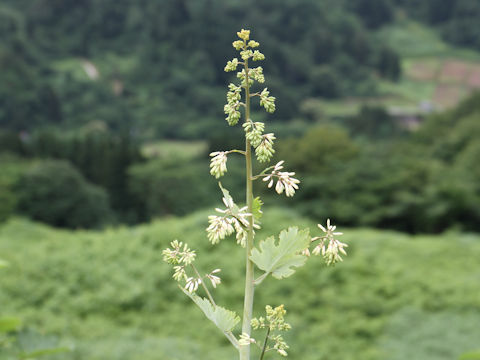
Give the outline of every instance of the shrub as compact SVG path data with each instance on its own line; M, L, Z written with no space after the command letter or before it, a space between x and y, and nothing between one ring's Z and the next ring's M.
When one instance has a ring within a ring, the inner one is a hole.
M76 169L67 162L49 160L37 163L21 177L15 187L18 194L18 211L34 219L48 223L55 226L74 228L80 227L85 228L97 227L111 220L112 215L106 192L101 188L88 183Z

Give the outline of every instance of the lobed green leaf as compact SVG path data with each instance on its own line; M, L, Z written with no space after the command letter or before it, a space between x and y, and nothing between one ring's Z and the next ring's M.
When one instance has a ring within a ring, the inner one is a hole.
M291 227L287 230L280 232L278 246L275 242L275 238L272 236L260 242L259 249L254 248L251 253L250 258L258 268L265 271L265 275L272 274L275 278L280 279L291 276L296 271L292 268L303 266L306 260L306 256L300 253L310 245L310 237L308 228L299 232L298 227Z
M263 216L263 213L261 209L262 205L264 204L260 197L255 197L253 201L252 212L255 219L258 220Z
M224 333L232 331L235 326L239 323L240 319L238 315L234 312L213 304L207 299L199 297L195 294L192 294L182 288L183 292L193 300L200 308L204 313L206 317L210 320Z

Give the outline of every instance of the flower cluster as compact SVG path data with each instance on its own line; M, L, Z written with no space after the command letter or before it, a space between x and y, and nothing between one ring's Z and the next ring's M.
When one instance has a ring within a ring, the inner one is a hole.
M237 124L241 116L239 109L241 102L240 103L241 97L241 87L231 83L229 85L229 90L227 93L227 104L224 105L224 113L227 115L226 120L231 127ZM227 67L229 66L227 63Z
M236 70L239 63L238 59L236 58L235 58L230 61L227 62L227 64L224 69L225 72L229 72L234 71Z
M202 283L202 279L200 278L193 277L189 277L186 279L186 283L185 288L188 292L192 293L196 291L201 283Z
M194 266L193 263L196 257L195 251L191 250L188 245L178 241L179 240L175 240L170 243L171 248L163 249L163 260L169 264L174 265L174 271L173 278L178 282L185 281L185 290L191 293L195 292L202 283L203 278L208 278L214 288L221 283L220 277L216 275L222 270L216 269L205 275L202 278ZM195 272L197 276L188 276L186 269L189 265Z
M265 78L263 72L263 68L260 66L255 68L249 69L249 76L256 81L260 83L264 83L265 82Z
M340 254L347 255L347 254L344 248L348 247L348 245L334 238L343 234L340 232L335 232L336 226L330 224L330 219L327 219L326 228L318 223L318 227L326 234L324 236L312 238L312 242L319 240L319 244L313 249L312 254L317 255L321 254L328 265L333 265L338 262L343 261Z
M263 177L263 181L269 181L268 187L271 188L274 182L274 178L277 178L277 182L275 187L276 193L281 194L285 189L285 193L287 197L293 196L298 188L298 184L301 182L298 179L291 177L295 175L295 172L282 172L283 166L284 161L279 161L274 167L271 173L267 174Z
M242 125L244 129L246 134L245 133L246 138L250 143L253 147L255 147L259 146L262 141L262 138L263 132L265 128L265 124L261 122L254 122L250 120L249 120Z
M275 97L271 96L269 96L270 93L267 88L264 88L260 94L260 105L264 107L267 112L272 113L276 110L275 104Z
M218 269L216 269L205 275L210 281L213 287L216 288L217 285L221 283L221 280L219 276L213 275L218 273L222 270Z
M266 317L254 318L251 322L252 327L256 330L268 327L271 331L277 330L282 331L287 331L291 329L290 324L286 323L284 319L286 312L283 304L279 306L274 308L268 304L266 307Z
M179 240L175 240L171 242L171 248L168 248L163 251L163 260L169 264L173 265L174 272L173 277L178 283L183 279L186 283L185 288L190 292L196 291L202 280L198 278L188 277L186 273L186 267L193 264L196 256L195 251L189 249L188 245L178 241Z
M255 50L252 57L253 61L255 61L264 60L265 58L264 54L257 50ZM249 46L253 47L250 44L253 41L250 41L249 45ZM256 42L254 43L259 45L260 44Z
M245 246L247 235L247 229L249 224L248 217L253 215L247 212L247 206L240 208L234 203L232 198L227 191L222 188L224 194L223 201L226 207L224 210L218 208L214 209L222 215L212 215L208 217L209 221L209 225L206 230L209 241L213 244L217 244L227 236L231 235L234 231L237 233L236 238L237 242L243 246ZM254 224L254 228L259 228L258 224Z
M290 324L286 323L284 319L286 312L283 305L273 308L270 305L266 305L266 317L253 318L251 321L252 328L256 330L261 329L268 329L268 334L274 331L287 331L291 329ZM277 351L280 355L284 356L288 355L286 351L288 348L288 346L281 335L269 335L269 340L273 343L273 347L267 349L267 351L272 349Z
M250 344L256 343L256 341L255 339L250 337L247 333L243 333L240 335L239 342L238 340L239 345L246 346Z
M256 147L255 151L257 159L260 162L268 162L276 151L273 148L273 140L275 140L275 137L273 133L269 133L262 136L260 144Z
M271 341L275 342L274 343L273 349L277 351L277 353L284 357L288 356L288 353L286 351L289 347L281 335L278 335L271 337Z
M269 162L275 152L273 146L273 142L275 139L274 133L262 134L265 128L265 124L261 122L255 122L248 120L242 125L246 133L246 138L255 149L255 153L258 161L261 162Z
M172 249L168 248L163 251L163 260L169 264L175 265L180 264L190 265L194 261L196 256L195 251L189 249L188 244L184 244L178 241L179 240L175 240L170 243Z
M226 162L227 164L227 156L228 152L214 152L210 153L210 157L212 157L210 164L210 174L214 176L218 179L219 178L224 175L227 171Z
M245 41L249 40L250 32L250 30L247 30L243 29L239 32L237 32L237 36L241 39Z

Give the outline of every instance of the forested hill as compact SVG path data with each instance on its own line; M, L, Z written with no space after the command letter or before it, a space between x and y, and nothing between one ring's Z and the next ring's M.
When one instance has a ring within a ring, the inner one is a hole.
M301 0L280 1L227 0L169 0L163 1L141 0L4 0L0 6L0 67L0 127L17 131L28 130L50 124L72 129L93 121L101 121L113 129L132 129L144 137L203 137L214 125L212 119L222 117L223 92L228 76L223 71L224 62L234 54L230 46L234 32L243 27L251 28L261 43L268 60L269 87L279 100L276 118L285 121L297 116L300 99L307 97L340 98L346 96L362 96L375 94L377 78L397 79L400 73L399 58L386 42L372 36L374 31L406 13L413 17L437 27L448 40L461 45L480 48L478 18L480 3L475 0L428 1L390 0L333 1Z
M371 19L362 18L355 8L332 1L300 0L291 1L183 0L160 1L134 0L119 1L113 0L4 0L0 8L0 63L3 70L0 75L0 127L16 130L30 130L50 123L72 129L93 121L102 121L113 129L129 127L144 135L163 137L202 137L223 114L224 91L229 75L223 72L224 62L233 56L231 45L235 32L244 27L252 28L268 60L268 86L278 99L277 119L288 120L296 116L301 98L316 96L334 98L349 95L364 95L373 93L377 76L395 79L399 74L398 57L387 45L373 40L369 26L379 26L379 20L392 18L392 8L385 7L386 14L371 13Z

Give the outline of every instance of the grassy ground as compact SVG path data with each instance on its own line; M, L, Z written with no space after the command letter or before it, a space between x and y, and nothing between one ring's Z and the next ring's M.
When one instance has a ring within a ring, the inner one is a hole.
M204 232L208 212L199 212L184 218L170 218L131 228L109 229L99 232L57 230L21 219L13 219L0 227L0 256L12 265L2 271L0 279L0 315L15 315L40 332L58 336L61 344L73 345L74 351L57 359L108 360L141 359L145 360L230 359L236 358L226 341L183 294L179 291L171 277L171 270L161 261L161 250L174 238L186 241L199 252L198 266L205 271L221 266L223 282L215 294L219 303L240 313L243 287L242 276L243 254L233 239L225 240L217 247L209 245ZM326 268L320 258L311 258L307 265L286 281L268 279L256 290L257 300L254 314L260 315L264 304L285 304L293 330L287 335L292 359L313 360L385 359L436 360L456 359L463 353L479 349L480 311L479 278L480 236L450 233L439 236L408 236L400 233L362 229L340 229L345 232L344 239L349 245L349 255L343 263L333 268ZM263 238L293 224L308 226L316 233L314 224L287 210L267 209L263 229L258 236Z

